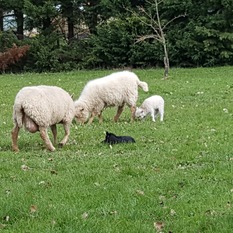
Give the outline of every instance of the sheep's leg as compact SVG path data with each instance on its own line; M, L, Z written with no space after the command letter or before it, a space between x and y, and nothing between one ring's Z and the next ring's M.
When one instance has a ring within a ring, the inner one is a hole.
M153 109L151 109L151 113L152 121L155 122L155 118L156 118L155 114L155 110Z
M97 115L96 112L93 111L91 114L91 117L89 119L88 124L91 124L93 121L96 115Z
M164 108L160 107L162 108L159 108L160 121L163 121L164 115Z
M57 142L57 129L56 124L50 126L53 136L54 140L54 146Z
M69 137L70 133L70 125L68 124L63 124L64 129L65 133L65 135L63 139L59 144L60 147L63 147L66 143Z
M20 129L16 123L14 127L15 128L13 128L11 133L12 139L12 150L16 152L20 151L19 150L17 143L18 138L18 134Z
M117 112L115 116L114 117L114 122L117 122L120 116L123 111L124 107L124 105L120 106L118 106Z
M102 112L98 115L99 121L100 124L101 122L102 124L103 120Z
M135 106L131 106L130 108L131 114L131 121L132 123L135 119L135 115L136 107Z
M45 144L47 149L51 151L55 151L55 149L48 136L47 129L46 127L39 127L40 135Z

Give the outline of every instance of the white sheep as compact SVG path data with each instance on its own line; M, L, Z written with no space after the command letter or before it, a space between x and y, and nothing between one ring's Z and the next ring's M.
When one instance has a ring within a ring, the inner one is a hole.
M107 76L89 81L84 88L78 100L75 101L75 117L78 122L85 123L89 119L89 124L92 123L95 116L98 116L100 124L103 120L102 115L102 111L107 107L111 107L115 106L118 108L114 119L115 123L119 118L123 110L125 104L129 105L131 112L131 120L134 120L134 115L136 108L136 104L138 97L138 86L146 92L148 91L148 86L146 82L140 81L136 74L132 72L128 71L122 71L120 72L113 73Z
M137 106L135 113L135 118L143 119L144 118L149 114L151 115L152 119L152 121L155 121L156 116L159 115L160 115L160 121L163 121L164 115L164 100L161 96L157 95L154 95L144 100L144 101L139 108Z
M14 104L13 109L13 115L14 127L11 132L12 136L12 147L13 151L19 151L17 143L19 130L23 127L28 131L32 133L39 131L41 137L45 144L47 149L53 152L55 149L48 136L47 129L49 127L51 128L54 140L54 143L56 143L57 135L57 131L56 124L60 123L64 125L65 135L63 139L59 144L61 146L65 145L67 141L70 134L70 126L74 117L75 111L74 102L71 97L66 91L61 88L54 86L31 86L22 88L16 95Z

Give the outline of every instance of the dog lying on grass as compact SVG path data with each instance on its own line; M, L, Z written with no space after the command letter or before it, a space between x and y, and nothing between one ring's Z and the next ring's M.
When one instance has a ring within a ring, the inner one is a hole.
M116 135L112 133L106 132L106 136L104 141L101 142L103 143L107 143L111 145L111 144L124 143L135 143L135 142L134 138L133 138L129 136L116 136Z

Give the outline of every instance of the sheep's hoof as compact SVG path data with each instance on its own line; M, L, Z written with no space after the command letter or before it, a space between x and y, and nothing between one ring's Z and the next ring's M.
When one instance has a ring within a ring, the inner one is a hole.
M54 147L52 147L47 149L51 152L52 152L56 150Z
M12 148L13 152L19 152L19 151L18 147L14 147Z
M63 143L59 143L58 146L60 148L61 148L65 145Z

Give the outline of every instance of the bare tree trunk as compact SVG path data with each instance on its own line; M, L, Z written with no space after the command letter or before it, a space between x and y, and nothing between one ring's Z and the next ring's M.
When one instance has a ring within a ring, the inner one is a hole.
M43 32L42 30L43 35L47 36L51 34L53 30L53 27L51 22L51 18L49 17L45 18L42 20L42 26L43 24L42 28Z
M68 42L72 42L71 41L74 37L74 24L71 18L69 17L67 17L68 27Z
M170 67L168 54L167 49L166 43L165 40L163 44L164 50L164 65L165 69L164 74L164 79L167 79L169 74L169 71Z
M160 43L162 44L164 53L164 79L168 79L170 69L169 58L167 47L166 36L164 32L167 26L172 22L177 19L181 17L185 17L186 15L187 14L180 15L173 18L169 21L167 22L160 19L159 8L159 4L164 1L163 0L157 1L159 0L153 0L153 2L149 0L146 0L147 3L154 7L155 6L156 15L156 19L155 20L154 15L150 12L152 11L147 11L142 7L137 8L143 13L148 20L149 21L144 20L139 17L140 18L141 22L150 27L154 32L154 34L152 34L141 36L137 40L137 42L141 42L147 39L152 39L156 40Z
M66 35L65 36L67 40L68 38L68 43L70 43L72 39L73 39L75 34L74 29L74 8L73 1L63 1L61 6L62 8L62 14L63 18L66 18L68 29L68 31Z
M3 23L3 9L0 8L0 31L3 31L4 30Z
M15 10L14 12L16 17L17 27L16 35L19 40L23 40L24 38L24 21L23 12L21 11Z
M159 13L158 4L159 4L157 0L155 0L156 10L157 21L158 27L160 33L161 41L163 45L164 53L164 69L165 67L164 75L164 79L167 79L169 74L169 69L170 69L168 53L167 48L165 36L163 29L161 25L161 21Z
M93 1L89 1L87 13L86 11L86 23L88 26L91 34L96 34L96 27L98 23L98 11L96 7L98 5L99 1L100 0L91 0Z

